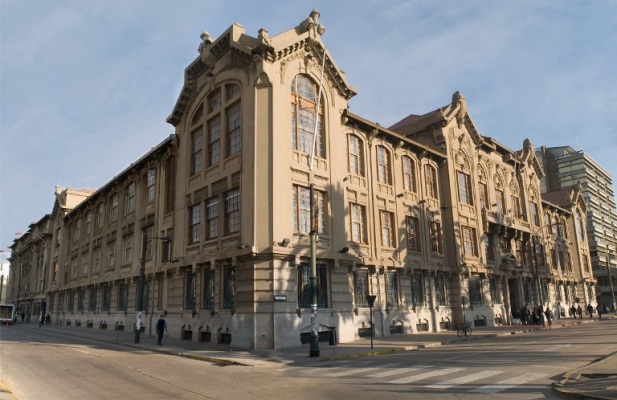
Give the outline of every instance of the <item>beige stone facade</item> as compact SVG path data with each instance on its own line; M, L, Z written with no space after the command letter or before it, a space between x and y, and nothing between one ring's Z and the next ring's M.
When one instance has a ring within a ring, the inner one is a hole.
M583 304L593 298L591 273L581 267L590 254L575 241L574 211L542 200L538 186L542 172L528 139L520 151L512 151L476 131L460 92L447 106L422 116L410 116L388 129L349 112L347 103L356 93L321 41L324 30L315 11L295 28L270 38L264 28L251 38L240 25L233 25L216 40L204 32L197 59L185 70L185 84L168 121L177 131L65 215L56 213L48 233L49 272L44 292L54 323L105 329L135 329L140 266L145 268L146 283L144 292L145 332L150 333L159 313L166 314L171 336L197 341L228 342L235 348L274 349L299 345L309 336L311 320L309 284L311 254L310 233L313 228L318 238L315 252L318 292L318 321L321 340L326 340L335 326L339 341L346 342L374 333L379 336L454 329L465 319L483 327L510 323L523 305L543 304L558 312L572 289ZM544 221L544 213L557 216L564 233L556 232ZM376 295L371 328L367 295ZM556 253L554 264L548 251ZM534 237L538 251L532 252Z

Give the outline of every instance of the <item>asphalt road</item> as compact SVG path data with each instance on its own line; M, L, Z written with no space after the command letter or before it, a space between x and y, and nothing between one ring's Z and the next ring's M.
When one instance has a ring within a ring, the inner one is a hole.
M351 360L327 361L316 360L300 366L274 364L267 367L219 366L206 362L141 350L59 334L50 331L0 327L0 379L14 394L17 399L106 399L123 398L168 399L349 399L360 400L421 398L426 399L461 398L534 399L556 398L549 385L559 380L564 372L581 366L601 356L617 350L615 335L617 320L599 324L590 324L508 337L499 337L424 350Z

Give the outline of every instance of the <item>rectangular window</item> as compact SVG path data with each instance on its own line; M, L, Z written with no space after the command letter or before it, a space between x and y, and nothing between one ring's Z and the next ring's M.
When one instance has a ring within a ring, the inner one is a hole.
M463 245L464 251L465 256L477 257L478 255L477 246L476 229L471 227L466 226L462 226L463 239L464 247Z
M394 227L394 214L390 212L381 210L380 212L381 232L381 242L382 246L392 248L396 247L396 241Z
M359 269L354 271L353 270L354 285L354 289L355 303L356 307L369 307L368 303L369 287L369 271L366 269Z
M424 281L423 276L421 272L415 272L411 275L412 285L412 305L415 307L420 307L425 304L424 297Z
M203 145L202 140L203 142L201 127L191 133L191 176L201 172L203 167L203 156L202 149Z
M124 264L128 264L132 262L133 248L132 250L133 242L133 235L132 234L124 236L123 241L123 247L124 251L123 256L123 262Z
M438 198L437 182L436 171L433 167L429 165L425 165L425 179L426 193L428 197L436 199Z
M241 120L240 103L237 103L232 106L228 108L226 113L227 117L227 155L229 156L240 152L241 146Z
M215 270L211 269L203 270L204 281L203 290L203 309L208 310L214 310L215 290Z
M302 262L298 267L298 307L304 309L311 309L310 270L310 264L306 262ZM327 276L327 271L326 264L321 263L317 263L316 267L317 279L317 308L328 308Z
M235 303L236 277L236 267L227 265L223 267L223 309L235 309L236 304Z
M110 242L107 245L107 269L113 269L115 265L115 247L116 243L115 240Z
M97 307L98 289L97 287L91 287L90 290L89 305L88 310L91 311L97 311Z
M101 246L99 246L93 249L93 255L92 272L99 272L101 268L102 260L102 251Z
M218 197L213 197L206 200L206 211L207 215L206 220L207 228L206 226L207 237L209 240L218 236L218 228L219 206L219 201Z
M364 162L362 142L358 137L354 135L349 135L349 170L351 174L359 175L364 177L363 167L364 169Z
M102 311L110 311L111 307L111 297L112 287L108 284L104 284L103 287L102 309Z
M473 276L469 278L468 282L469 300L471 305L479 305L483 303L482 300L481 279L477 276Z
M208 165L211 166L219 163L220 159L220 116L216 116L209 121L208 124L209 139L208 146Z
M305 233L309 233L311 229L311 209L310 195L311 189L297 185L293 185L292 202L293 202L292 207L294 226L294 230ZM320 234L326 234L325 226L327 209L327 202L326 193L318 190L314 190L314 198L317 215L317 232Z
M175 203L175 180L176 176L175 167L175 157L171 156L166 160L165 165L165 213L169 213L174 211Z
M82 266L82 275L87 275L89 271L88 260L87 253L84 253L82 256L81 262Z
M192 271L186 271L185 288L185 310L196 310L195 286L195 277Z
M405 190L409 191L416 192L416 177L415 162L409 157L402 157L403 165L403 185Z
M84 311L84 307L85 293L84 289L78 289L77 294L77 310L80 311Z
M469 205L473 205L473 200L471 186L471 176L461 171L457 171L458 185L459 198L459 202Z
M445 306L446 304L445 278L444 275L437 275L434 277L435 295L435 301L437 305L441 306Z
M86 215L85 230L85 232L84 232L86 235L91 233L92 225L92 212L88 212Z
M201 206L200 204L189 207L189 245L199 243L201 238L200 239L201 227Z
M539 218L537 210L537 207L535 202L529 202L530 216L530 221L533 226L539 226Z
M128 285L124 282L120 282L118 285L118 311L127 311L128 303Z
M363 243L367 243L366 228L366 212L365 206L358 204L350 203L351 215L351 240L356 242Z
M173 260L173 229L167 229L165 232L164 237L168 239L166 239L161 241L161 251L162 257L161 255L162 262L168 262Z
M417 252L421 251L420 243L419 224L419 218L415 217L407 216L406 219L407 246L408 250Z
M240 231L240 189L233 189L225 193L225 233L228 234L235 233Z
M377 153L378 181L382 183L388 184L392 184L391 177L391 169L390 156L388 152L385 147L381 146L377 146Z
M429 221L429 229L431 248L431 253L434 255L439 255L443 254L442 245L442 239L441 226L439 222L435 221Z
M149 203L154 201L155 197L155 188L156 174L156 170L152 168L147 171L146 178L145 203Z
M119 202L118 195L117 193L112 196L110 204L110 221L114 222L115 221L117 220L118 216L118 208Z
M387 271L385 275L386 285L386 305L388 308L399 307L398 282L398 275L396 271Z
M69 292L67 295L67 311L72 313L74 310L74 294L73 292Z
M100 203L97 208L96 227L100 229L101 228L102 228L104 223L105 207L105 203Z
M132 182L126 187L125 198L125 214L132 213L135 209L135 204L136 186L134 182Z

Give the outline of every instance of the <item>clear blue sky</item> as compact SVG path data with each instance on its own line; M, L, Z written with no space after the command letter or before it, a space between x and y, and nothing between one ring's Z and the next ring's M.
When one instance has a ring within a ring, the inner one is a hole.
M0 0L0 249L12 244L16 231L26 231L30 223L53 211L54 187L99 188L175 130L165 122L173 107L182 85L184 68L196 58L201 32L207 30L215 39L233 23L241 23L251 36L264 26L272 37L301 23L315 7L321 14L320 22L327 28L322 39L358 94L349 104L352 112L387 127L408 115L425 113L447 104L457 89L466 96L469 112L481 134L493 137L515 151L529 137L535 146L569 145L588 153L617 179L617 1L428 1L372 0L262 1L220 1L198 0L166 1Z

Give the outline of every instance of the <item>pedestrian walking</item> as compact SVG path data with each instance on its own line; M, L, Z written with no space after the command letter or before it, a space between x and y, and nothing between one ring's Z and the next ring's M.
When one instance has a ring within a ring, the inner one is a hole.
M551 310L547 307L547 308L545 312L547 322L549 326L552 325L553 314Z
M577 310L577 314L578 318L582 320L582 309L580 305L578 305Z
M587 309L590 319L591 318L593 317L594 307L590 304L588 304Z
M158 345L161 345L165 330L166 332L167 330L167 325L163 315L160 315L160 317L156 325L157 341Z

